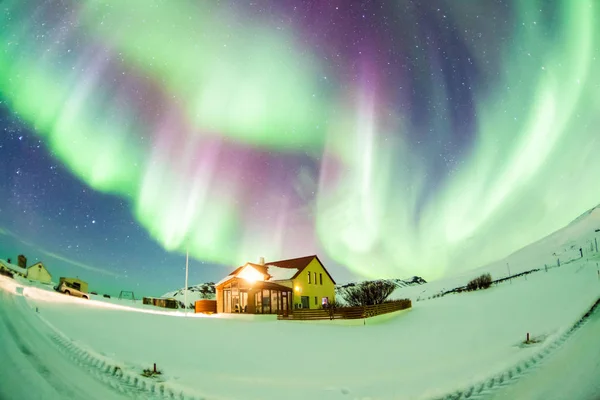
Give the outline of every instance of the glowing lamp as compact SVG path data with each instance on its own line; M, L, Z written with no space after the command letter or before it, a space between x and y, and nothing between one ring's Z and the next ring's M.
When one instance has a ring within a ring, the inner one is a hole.
M257 281L261 281L265 280L263 274L258 271L254 268L248 265L247 265L238 273L238 277L243 279L249 282L249 283L253 283Z

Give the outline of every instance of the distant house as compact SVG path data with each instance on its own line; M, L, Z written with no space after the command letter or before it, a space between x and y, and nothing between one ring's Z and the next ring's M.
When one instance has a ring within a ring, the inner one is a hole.
M3 271L11 273L13 275L18 275L24 278L25 278L27 274L27 270L9 262L10 261L1 260L0 258L0 270Z
M263 258L258 264L248 263L239 267L215 285L216 291L217 313L284 314L296 308L315 309L322 308L335 300L335 282L329 273L316 255L264 263Z
M0 260L0 271L8 271L15 275L15 274L30 280L48 284L52 282L52 276L43 264L42 262L38 262L26 268L27 258L23 255L18 255L18 261L19 265L15 265L7 261Z
M26 269L27 272L26 277L27 279L37 281L43 283L50 284L52 281L52 277L48 270L45 267L42 262L37 262L31 266Z

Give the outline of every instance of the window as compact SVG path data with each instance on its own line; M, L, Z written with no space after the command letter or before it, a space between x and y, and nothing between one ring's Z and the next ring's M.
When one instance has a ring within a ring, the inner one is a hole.
M317 274L318 273L314 272L314 283L316 286L317 282Z
M312 272L308 271L308 282L310 285L311 281L311 273Z
M320 285L323 285L323 280L322 273L320 273L319 276Z
M314 296L315 305L317 305L317 296Z

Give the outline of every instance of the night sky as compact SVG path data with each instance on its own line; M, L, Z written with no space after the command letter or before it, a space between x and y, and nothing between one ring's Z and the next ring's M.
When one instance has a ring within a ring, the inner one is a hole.
M430 280L492 262L558 229L600 201L600 4L593 0L537 1L268 0L244 1L88 0L3 0L0 5L0 259L23 254L44 261L54 276L75 275L90 282L91 290L159 295L183 285L186 248L190 254L190 284L217 279L245 261L272 260L317 253L338 281L361 278L422 276Z

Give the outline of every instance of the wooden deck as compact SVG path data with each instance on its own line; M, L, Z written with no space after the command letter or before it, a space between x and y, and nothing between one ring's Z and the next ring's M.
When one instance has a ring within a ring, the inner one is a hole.
M362 319L411 308L412 305L410 299L403 299L376 305L353 307L347 307L324 309L298 309L294 310L287 315L278 315L278 320L325 320L348 319Z

